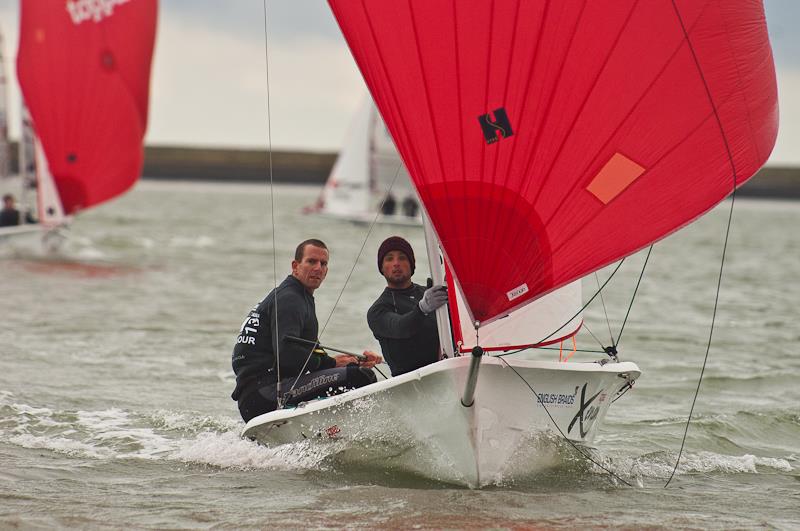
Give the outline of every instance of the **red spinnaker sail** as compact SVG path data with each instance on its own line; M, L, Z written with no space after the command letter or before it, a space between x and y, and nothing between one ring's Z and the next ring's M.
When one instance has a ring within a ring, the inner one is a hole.
M418 190L475 319L484 323L656 241L706 212L756 172L768 158L776 138L778 118L775 74L762 3L758 0L616 0L612 1L480 0L328 0L336 18Z
M70 214L119 195L135 183L141 172L143 161L142 145L147 123L149 84L157 11L157 0L122 0L91 2L82 0L22 0L20 37L17 68L20 85L34 123L35 130L43 146L66 213Z

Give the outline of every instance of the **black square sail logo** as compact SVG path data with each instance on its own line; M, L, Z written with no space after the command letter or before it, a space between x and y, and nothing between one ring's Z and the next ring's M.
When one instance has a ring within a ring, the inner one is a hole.
M496 142L501 138L507 138L513 135L513 131L505 109L503 107L493 110L494 118L493 120L491 114L485 114L478 117L479 122L485 139L487 144L491 144Z

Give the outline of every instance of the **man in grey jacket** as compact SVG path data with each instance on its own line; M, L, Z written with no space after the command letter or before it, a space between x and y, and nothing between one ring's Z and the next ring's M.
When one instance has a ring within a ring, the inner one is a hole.
M369 327L380 344L384 356L393 376L411 371L440 360L440 347L435 314L435 310L447 302L447 289L443 286L434 286L428 289L411 281L415 268L415 259L412 247L405 239L393 235L382 243L378 251L378 269L387 281L387 287L370 308L367 315Z

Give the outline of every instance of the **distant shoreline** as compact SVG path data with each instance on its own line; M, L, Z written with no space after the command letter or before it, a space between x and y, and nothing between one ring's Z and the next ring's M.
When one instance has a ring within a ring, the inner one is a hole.
M146 146L144 152L143 179L225 182L266 182L269 178L269 158L266 150L172 146ZM273 182L322 186L325 182L337 157L336 152L273 151L271 157ZM800 167L766 166L737 191L742 196L800 200ZM13 173L17 165L17 151L12 145L10 161Z
M166 146L147 146L145 150L144 179L168 179L225 182L265 182L268 178L268 156L265 150L198 148ZM338 155L334 152L325 153L294 151L273 151L272 156L272 177L275 182L323 186ZM787 199L800 199L800 167L789 167L767 166L737 191L742 196Z

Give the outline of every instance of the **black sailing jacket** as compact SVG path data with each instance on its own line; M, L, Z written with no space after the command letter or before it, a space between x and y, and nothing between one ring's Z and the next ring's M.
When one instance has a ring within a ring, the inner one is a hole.
M244 389L268 374L277 381L275 367L275 350L279 344L281 379L298 376L313 346L294 341L287 340L287 335L314 341L318 340L318 323L315 312L314 298L297 279L290 275L277 287L277 334L275 311L276 290L272 290L256 307L251 310L243 323L232 354L232 365L236 378L236 387L232 395L233 400L238 400ZM311 372L335 367L335 360L327 355L313 354L309 360L306 370Z
M418 305L425 291L423 286L413 284L407 289L394 289L387 287L370 308L367 315L369 327L381 345L382 353L394 376L415 370L438 360L439 352L439 341L435 313L424 315Z

